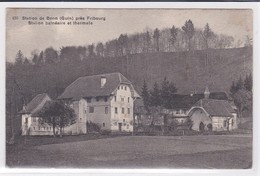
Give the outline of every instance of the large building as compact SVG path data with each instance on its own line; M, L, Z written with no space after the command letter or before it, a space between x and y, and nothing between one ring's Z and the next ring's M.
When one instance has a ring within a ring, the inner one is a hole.
M102 130L118 131L122 131L129 132L133 131L133 104L136 98L140 97L135 90L131 82L125 77L120 73L110 73L108 74L96 75L80 77L68 86L62 94L57 98L64 101L74 109L77 118L73 128L68 128L63 132L68 133L76 134L83 133L87 133L87 128L86 123L91 122L99 125Z

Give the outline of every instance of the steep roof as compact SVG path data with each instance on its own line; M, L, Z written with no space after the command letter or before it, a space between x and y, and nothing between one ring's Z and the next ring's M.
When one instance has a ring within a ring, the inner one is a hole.
M65 90L58 98L59 99L78 99L84 97L109 96L115 90L120 83L122 84L126 84L130 85L133 96L139 96L135 91L130 81L124 76L120 73L111 73L107 74L95 75L80 77L70 84ZM101 85L101 77L105 77L106 78L106 82L104 86L102 88Z
M232 113L235 113L235 110L234 110L229 102L225 100L207 99L202 99L193 105L195 106L193 107L203 107L208 114L212 116L228 117L232 116Z
M44 103L43 101L50 100L51 100L47 93L42 93L44 94L39 94L34 97L23 109L23 110L19 112L21 113L32 113L38 109L42 107L38 107L42 104L43 107Z

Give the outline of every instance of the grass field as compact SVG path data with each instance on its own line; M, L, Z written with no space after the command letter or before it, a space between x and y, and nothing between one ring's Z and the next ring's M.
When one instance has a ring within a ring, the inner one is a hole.
M64 143L29 146L10 151L7 150L7 166L12 167L37 167L66 168L70 167L85 168L203 168L240 169L250 168L252 164L252 137L247 135L212 135L204 136L199 136L124 136L83 141Z

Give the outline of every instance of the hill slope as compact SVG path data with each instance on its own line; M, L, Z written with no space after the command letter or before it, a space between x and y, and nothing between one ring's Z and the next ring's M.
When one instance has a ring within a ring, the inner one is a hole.
M200 92L204 90L206 85L208 85L211 91L224 91L228 92L232 81L239 79L240 75L244 78L246 74L252 73L252 48L236 48L234 49L228 49L210 50L206 52L206 50L176 53L152 53L131 55L123 59L121 71L124 75L130 79L140 92L144 79L148 84L150 89L156 80L159 84L166 76L168 80L173 81L178 89L178 93L188 93L192 91L198 91Z

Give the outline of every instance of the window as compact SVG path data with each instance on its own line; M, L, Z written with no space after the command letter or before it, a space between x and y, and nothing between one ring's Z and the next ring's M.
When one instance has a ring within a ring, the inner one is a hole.
M51 128L50 126L50 130L53 130Z
M117 107L115 107L115 112L117 115L118 112Z
M91 98L87 98L87 103L91 103Z
M25 122L27 125L28 121L28 118L25 118Z
M120 86L118 86L118 91L120 88Z
M128 114L130 114L130 108L128 108Z
M223 123L223 127L226 127L226 120L224 120Z
M125 86L125 90L127 90L127 86Z
M94 107L89 107L89 113L94 113Z
M107 102L107 97L106 98L105 96L104 101Z
M121 101L124 102L124 98L121 98Z
M124 108L122 108L122 114L124 114Z
M233 127L234 123L234 119L232 119L231 124Z
M123 122L125 122L125 119L123 119Z
M99 101L99 97L96 97L96 101L98 102Z
M128 104L130 101L130 97L128 97Z
M105 127L105 123L103 121L103 127Z
M108 114L108 107L105 107L105 114Z
M115 102L116 100L116 95L114 98Z

